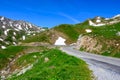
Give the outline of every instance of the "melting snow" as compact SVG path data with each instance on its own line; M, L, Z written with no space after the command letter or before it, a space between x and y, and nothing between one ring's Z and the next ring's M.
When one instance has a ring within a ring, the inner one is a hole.
M30 28L32 28L32 26L33 25L29 24Z
M32 34L35 35L37 34Z
M92 26L103 26L106 25L102 23L98 24L93 23L90 19L89 21L89 25Z
M16 31L18 31L20 30L15 28Z
M0 37L0 41L3 41L2 37L1 39Z
M1 21L4 20L4 17L1 17Z
M13 43L14 45L18 45L14 42Z
M4 24L2 27L3 28L5 28Z
M20 24L18 27L19 30L22 30L22 28Z
M9 29L8 29L4 31L4 33L7 37L7 32L11 30Z
M65 42L67 40L61 37L60 37L56 40L55 45L66 45Z
M16 32L12 32L14 33L12 34L16 36Z
M7 43L6 41L5 44L9 45L8 41Z
M84 30L88 33L93 32L91 31L93 30L89 29Z
M120 14L117 15L112 18L115 18L120 17Z
M102 21L99 19L96 20L97 24L98 23Z
M101 22L101 17L97 17L97 18L96 22L99 23Z
M13 35L12 38L13 40L17 40L16 39Z
M26 37L25 36L24 34L22 37L22 38L24 41Z
M6 47L5 46L1 46L2 49L6 49Z
M27 31L29 29L27 25L26 27Z
M90 19L89 21L89 25L95 25Z

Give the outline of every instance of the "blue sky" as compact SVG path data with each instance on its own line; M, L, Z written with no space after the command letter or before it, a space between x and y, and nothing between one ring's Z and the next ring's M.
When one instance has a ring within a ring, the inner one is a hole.
M87 19L90 18L92 18L96 16L108 17L108 18L118 14L120 14L120 0L0 0L0 16L4 16L12 19L19 20L24 20L30 22L39 26L46 27L53 27L60 24L74 24L82 22Z

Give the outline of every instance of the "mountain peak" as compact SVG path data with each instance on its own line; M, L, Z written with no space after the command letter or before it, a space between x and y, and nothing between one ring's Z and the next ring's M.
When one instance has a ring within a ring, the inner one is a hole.
M120 22L120 14L117 15L111 18L105 18L98 16L94 18L89 20L89 25L92 26L100 26L109 25L113 24L118 23Z
M41 32L42 30L43 29L39 27L29 22L28 22L21 20L14 20L1 16L0 17L0 48L4 49L6 46L12 45L16 45L17 44L19 39L25 40L25 36L30 35L32 35L36 33L37 32Z
M115 18L120 17L120 14L117 15L112 18Z

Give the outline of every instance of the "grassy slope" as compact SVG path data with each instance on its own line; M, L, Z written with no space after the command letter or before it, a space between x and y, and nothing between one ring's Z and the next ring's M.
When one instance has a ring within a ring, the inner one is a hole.
M14 58L16 54L20 52L27 47L19 46L11 46L5 49L1 49L0 52L0 69L7 65L7 63L8 63L10 58Z
M49 35L45 34L50 31L46 31L44 32L40 32L42 33L35 35L37 36L29 36L25 39L27 40L21 41L24 43L37 42L46 42L50 43L49 40Z
M65 35L68 36L71 41L71 42L75 42L79 35L80 34L76 31L78 30L75 30L73 26L75 25L61 24L63 25L61 25L54 27L54 30L61 32Z
M72 56L68 56L68 55L64 53L59 50L55 49L51 49L51 50L44 51L41 53L37 52L39 53L33 53L25 55L16 61L16 64L25 64L21 62L24 62L33 63L33 68L30 70L29 70L25 73L19 76L13 75L15 76L11 76L13 77L8 79L9 80L92 80L91 76L91 72L88 68L86 63L83 61L79 59ZM45 58L48 58L49 60L45 62ZM36 54L37 58L33 58L33 56L35 56Z
M120 58L120 36L117 36L117 32L119 32L120 30L120 23L119 23L112 25L108 25L100 27L91 27L90 30L91 28L93 32L88 34L84 34L86 35L93 36L93 38L96 38L99 43L102 44L103 47L101 53L102 51L102 55L116 57ZM119 44L119 46L115 45L118 44Z
M53 37L53 35L56 35L63 36L67 39L66 43L70 44L71 43L76 42L78 37L80 33L80 31L77 31L79 30L75 28L74 25L64 24L57 26L51 29L41 33L35 36L32 36L28 37L25 41L21 41L24 43L37 42L46 42L52 44L54 44L55 41L53 40L55 39L51 40ZM63 34L60 34L61 33Z
M117 32L119 32L120 30L120 23L112 24L114 25L109 25L98 27L89 26L89 25L88 21L85 21L85 22L78 24L73 25L65 24L60 25L53 28L52 30L55 30L57 32L61 32L62 34L63 35L67 37L66 39L68 40L66 42L69 44L73 43L77 41L79 35L82 34L83 36L85 35L92 36L98 40L98 42L99 42L103 45L103 49L102 51L103 55L115 56L116 57L120 57L119 55L120 53L120 51L118 51L119 49L119 45L118 47L114 44L119 44L120 46L120 36L117 36ZM40 35L31 37L24 41L25 42L47 42L53 44L54 44L54 40L51 39L51 36L57 33L52 33L50 32L51 30L48 31L44 32L41 34ZM86 34L85 29L91 29L92 31L91 33L87 33ZM52 40L53 42L50 41ZM111 47L106 47L109 46ZM48 33L50 34L47 34Z

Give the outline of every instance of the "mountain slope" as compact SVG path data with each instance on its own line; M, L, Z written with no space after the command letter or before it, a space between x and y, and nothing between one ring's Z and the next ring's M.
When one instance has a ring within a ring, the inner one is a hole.
M33 34L36 35L34 33L42 31L42 28L39 27L32 24L28 22L17 20L12 20L2 16L0 16L0 48L4 49L5 48L7 47L5 46L13 45L17 45L18 42L20 38L23 40L25 40L26 37L25 36Z
M120 17L118 16L114 18L111 18L113 23L111 25L111 20L107 22L108 24L98 26L94 26L97 25L102 24L104 23L100 23L93 25L90 25L89 21L91 20L88 21L88 26L85 27L88 27L84 30L86 30L86 29L90 31L88 32L87 30L86 33L80 35L77 42L77 49L81 49L80 50L89 52L93 53L100 54L108 56L120 57ZM103 21L104 22L105 22L104 18ZM94 18L93 21L95 20Z
M28 38L24 41L25 43L38 42L46 42L50 44L54 44L58 37L62 37L67 40L65 42L67 45L72 44L77 42L76 47L77 45L77 49L94 53L99 54L108 55L113 56L120 57L120 26L120 16L116 16L112 18L110 18L96 17L92 19L89 19L81 23L72 25L70 24L63 24L56 26L53 28L49 30L42 33L43 34L38 34L37 36L33 36ZM91 26L90 20L93 24ZM102 25L103 24L105 25ZM34 39L31 39L32 38Z

